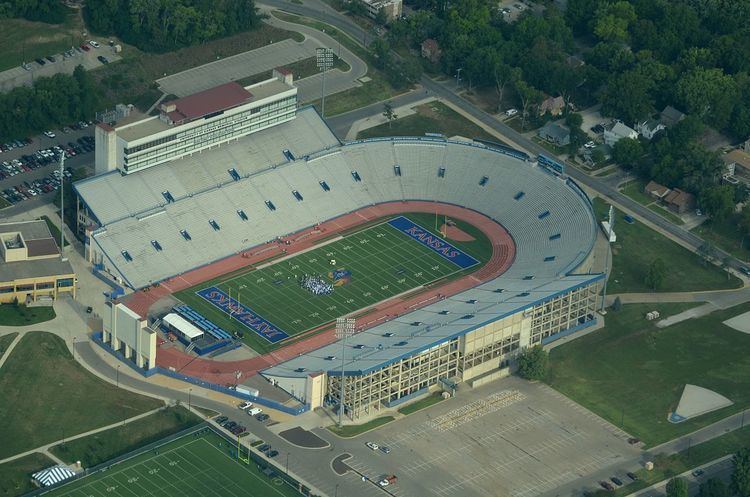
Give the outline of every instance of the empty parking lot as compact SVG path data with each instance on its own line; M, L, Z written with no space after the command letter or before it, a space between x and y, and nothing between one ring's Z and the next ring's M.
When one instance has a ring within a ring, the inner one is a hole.
M620 466L631 464L641 451L627 444L628 435L544 385L528 383L516 378L509 378L478 389L462 392L458 397L383 427L359 440L363 449L355 448L354 455L347 463L358 471L372 478L392 473L399 477L398 484L388 489L396 496L501 496L528 497L557 493L555 489L580 481L581 486L595 484L594 474L608 468L614 471ZM389 454L367 451L363 443L368 440L387 445L393 450Z

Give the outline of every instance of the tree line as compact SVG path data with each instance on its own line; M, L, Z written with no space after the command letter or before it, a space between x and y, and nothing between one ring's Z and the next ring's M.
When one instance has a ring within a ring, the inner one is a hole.
M9 18L21 18L32 21L38 21L53 24L59 24L65 21L68 10L60 0L6 0L0 2L0 19Z
M464 0L456 3L439 0L406 0L419 9L407 19L391 23L389 43L417 49L427 37L438 40L442 54L436 69L454 77L458 72L468 88L479 87L494 89L498 111L511 99L520 110L522 123L550 119L533 112L547 95L562 96L566 103L581 108L600 102L602 115L621 119L631 127L655 115L668 104L685 112L690 117L649 143L623 139L614 150L614 160L632 168L644 180L653 179L670 187L677 187L697 195L706 212L726 216L729 200L746 199L746 189L721 185L722 160L697 140L708 125L739 141L750 136L750 23L750 2L714 0L568 0L564 14L551 2L536 2L511 23L492 0ZM571 130L571 149L577 149L586 138L576 117L565 119Z
M16 139L36 134L46 129L55 129L61 126L82 120L92 119L96 111L99 101L98 92L91 77L81 66L77 66L72 75L58 74L51 77L37 79L32 87L18 87L7 93L0 94L0 140Z
M87 24L92 31L104 35L115 34L125 42L148 52L165 52L242 32L257 26L260 21L253 0L99 0L87 2L84 12Z

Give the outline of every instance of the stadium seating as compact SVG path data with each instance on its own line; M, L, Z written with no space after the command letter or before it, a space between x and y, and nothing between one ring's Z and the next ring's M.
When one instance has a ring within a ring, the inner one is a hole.
M209 334L217 340L233 340L230 334L207 319L187 305L181 305L173 308L173 310L203 331Z
M91 239L132 287L138 288L206 264L363 207L388 201L411 200L438 201L474 209L501 223L511 233L517 248L514 264L505 276L516 277L532 274L550 277L564 274L581 263L593 245L596 229L589 201L578 188L530 163L483 145L430 138L420 139L379 139L332 145L329 134L302 110L302 120L247 137L233 145L124 177L107 175L78 189L103 226ZM92 186L103 187L104 199L91 193ZM241 177L238 181L227 172L234 167ZM175 202L166 202L162 192L169 191ZM295 160L289 160L282 151L289 148ZM208 223L212 218L222 229L214 230ZM151 240L157 240L163 250L154 250ZM271 201L276 210L270 210L265 201ZM300 192L302 200L294 197L293 191ZM246 214L247 221L237 214L241 210ZM484 186L479 185L483 177L488 178ZM394 174L396 164L402 175ZM180 232L189 232L188 240ZM320 186L324 181L329 191ZM111 194L112 202L104 201Z

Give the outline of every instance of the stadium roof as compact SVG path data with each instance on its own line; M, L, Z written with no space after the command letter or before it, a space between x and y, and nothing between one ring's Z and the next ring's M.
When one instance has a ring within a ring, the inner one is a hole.
M203 331L198 328L181 316L176 313L168 313L162 320L169 325L173 327L183 334L189 339L201 338L204 334Z
M497 279L417 310L399 318L376 326L347 339L344 369L346 375L361 375L380 368L406 357L411 356L490 323L524 310L577 287L586 285L605 276L601 274L583 274L529 281L507 273ZM332 375L340 375L342 346L340 341L301 355L285 362L262 371L263 375L270 378L304 377L315 371L325 371Z

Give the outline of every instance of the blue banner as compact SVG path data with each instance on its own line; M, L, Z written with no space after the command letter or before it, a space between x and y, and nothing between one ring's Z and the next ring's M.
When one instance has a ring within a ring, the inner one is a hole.
M388 224L402 232L424 246L429 248L446 259L452 262L463 269L469 268L479 263L476 259L458 249L443 239L402 216L389 220Z
M253 311L248 307L238 302L216 287L207 287L195 293L253 331L260 336L272 343L276 343L289 337L287 334Z

